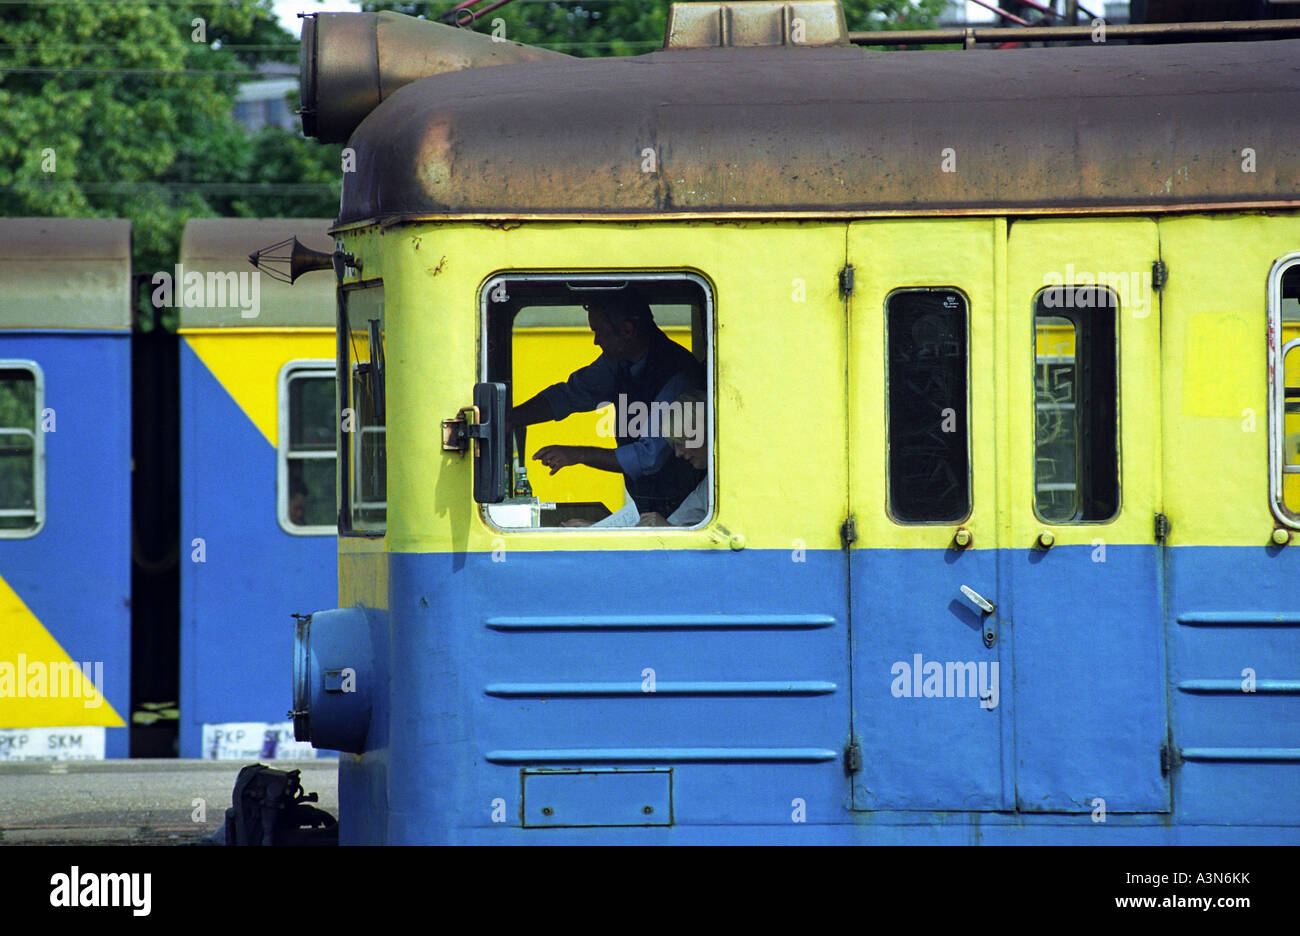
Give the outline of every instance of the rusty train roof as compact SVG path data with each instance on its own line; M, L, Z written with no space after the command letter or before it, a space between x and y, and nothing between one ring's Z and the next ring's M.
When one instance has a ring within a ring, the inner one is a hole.
M339 224L436 216L725 216L731 214L901 213L1168 210L1217 205L1300 205L1300 40L1145 46L1088 46L989 52L963 51L873 52L851 47L672 50L634 57L508 65L429 77L401 88L360 123L349 144L356 151L356 171L345 173ZM646 149L653 149L657 171L647 172Z

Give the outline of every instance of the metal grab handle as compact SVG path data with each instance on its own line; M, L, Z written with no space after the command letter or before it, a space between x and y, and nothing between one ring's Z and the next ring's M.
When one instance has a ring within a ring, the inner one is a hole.
M961 585L960 589L963 594L976 605L986 614L994 614L997 607L982 596L966 585Z
M993 616L996 610L995 605L966 585L961 585L960 589L963 595L978 607L982 612L982 625L981 629L983 641L986 647L992 648L997 640L997 621Z

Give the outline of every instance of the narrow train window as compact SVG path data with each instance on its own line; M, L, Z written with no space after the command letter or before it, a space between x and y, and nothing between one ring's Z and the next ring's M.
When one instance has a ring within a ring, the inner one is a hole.
M340 293L338 396L340 417L339 448L339 475L342 500L338 532L383 533L386 525L386 427L384 329L384 293L382 283L372 282L343 288Z
M333 535L337 532L336 477L336 369L329 361L294 361L285 365L280 374L277 509L280 526L287 532L300 535Z
M1065 286L1046 289L1037 296L1034 325L1035 359L1035 513L1046 523L1104 522L1114 517L1119 509L1117 296L1110 289L1090 286Z
M0 361L0 537L19 538L35 535L44 523L44 434L38 425L43 405L43 378L39 367L31 361Z
M483 379L508 385L512 428L506 457L507 494L504 503L485 505L485 517L500 529L660 527L686 529L704 525L712 513L712 462L710 350L711 293L705 281L696 275L663 273L620 276L581 274L525 274L492 278L483 287Z
M1270 496L1274 515L1288 526L1300 528L1300 254L1293 254L1278 261L1271 272L1268 288L1269 303L1270 433Z
M891 517L904 523L953 522L967 518L971 509L969 458L968 408L967 299L960 293L950 288L896 290L886 298L889 472L888 503Z

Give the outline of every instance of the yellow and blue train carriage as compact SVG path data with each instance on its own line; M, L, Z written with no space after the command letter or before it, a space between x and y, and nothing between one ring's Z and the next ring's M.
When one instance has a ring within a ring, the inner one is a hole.
M309 132L355 150L334 232L339 318L339 410L355 420L340 436L339 606L298 625L294 713L298 737L340 752L341 835L345 842L1300 842L1300 588L1296 349L1287 341L1300 319L1300 42L889 54L850 48L836 4L800 5L809 30L796 41L777 6L677 4L664 51L625 60L571 60L474 39L390 14L318 15L304 28L304 108ZM706 517L681 528L562 527L616 505L578 490L540 495L534 426L521 460L499 426L507 405L568 374L574 360L527 360L517 329L625 289L642 295L658 319L677 309L707 374ZM364 62L415 61L422 46L458 48L459 73L366 73ZM1034 76L1022 99L1000 91Z
M173 287L179 325L181 520L180 756L247 760L314 754L293 740L285 719L290 695L279 664L290 645L281 624L290 613L309 610L335 595L335 351L333 291L307 279L294 289L249 267L249 248L297 236L306 246L329 248L328 221L311 219L195 219L186 225Z
M127 756L131 684L131 229L129 221L109 219L6 219L0 249L0 760L89 759Z

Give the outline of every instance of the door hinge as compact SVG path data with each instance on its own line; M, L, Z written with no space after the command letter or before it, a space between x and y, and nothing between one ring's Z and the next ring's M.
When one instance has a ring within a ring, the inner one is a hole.
M1161 290L1168 280L1169 271L1167 265L1163 260L1158 259L1152 263L1152 288L1157 291Z
M843 523L840 529L840 535L843 548L847 549L858 540L854 515L849 515Z
M848 297L852 294L854 286L854 268L852 264L846 264L839 274L839 287L841 295Z
M846 747L844 753L844 760L846 772L850 774L856 773L860 771L862 767L862 755L860 745L855 741L851 741Z
M1171 771L1180 761L1177 750L1167 743L1161 746L1160 751L1160 763L1162 776L1167 776Z
M1163 544L1167 541L1170 531L1170 522L1164 513L1156 513L1154 520L1154 533L1157 544Z

